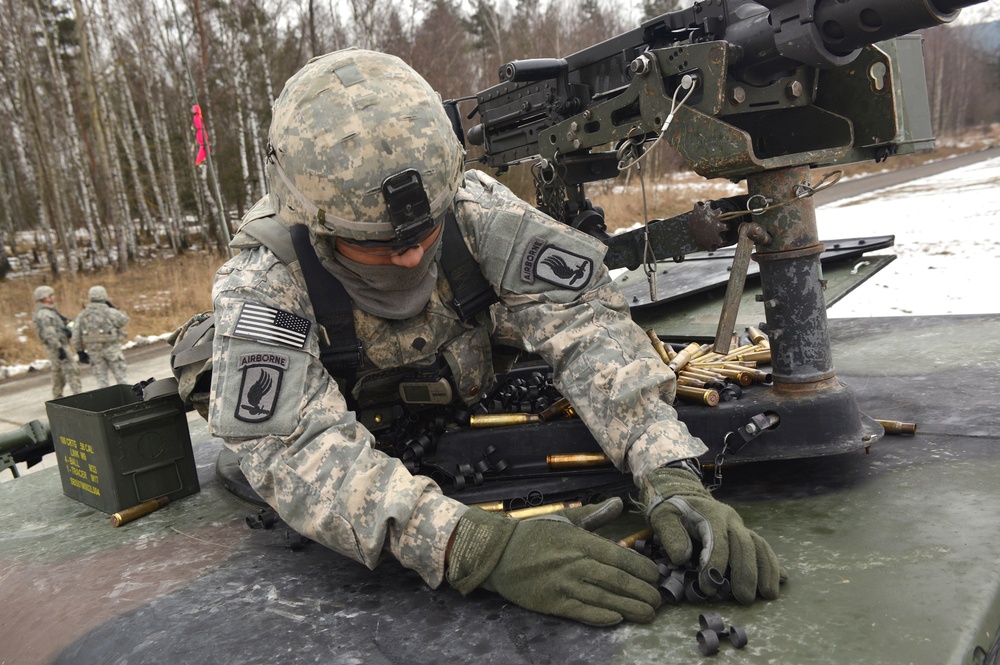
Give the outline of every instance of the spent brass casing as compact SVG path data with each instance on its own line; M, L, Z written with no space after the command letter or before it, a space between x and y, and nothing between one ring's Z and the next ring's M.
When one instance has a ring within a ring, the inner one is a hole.
M575 414L568 399L564 397L562 397L538 415L539 420L544 421L552 420L558 418L572 418Z
M550 469L564 469L608 466L612 464L610 459L603 453L577 453L573 454L559 454L549 455L545 458Z
M115 513L110 517L110 521L113 527L118 527L131 521L155 511L169 503L169 497L160 497L160 498L147 501Z
M768 364L771 362L772 358L770 349L762 349L740 354L739 360L752 361Z
M756 348L754 344L747 344L731 349L723 358L730 359L735 359L739 355L747 352Z
M723 354L713 352L709 352L697 358L692 360L690 364L699 366L715 362L717 360L723 358Z
M650 340L652 345L663 362L667 365L670 361L670 358L664 345L653 329L648 329L646 333Z
M691 362L701 358L710 353L713 353L712 348L713 348L712 344L705 344L699 345L697 350L692 351L691 358Z
M645 539L650 537L654 534L652 528L649 527L627 536L616 543L619 545L631 549L639 539Z
M755 369L758 364L754 361L729 361L717 360L719 361L693 363L694 366L699 369L704 368L709 370L713 370L717 368L734 369L738 370Z
M676 380L676 384L681 386L685 386L701 388L705 387L705 380L689 377L690 376L679 375Z
M769 340L763 332L756 327L752 326L748 326L746 329L747 334L751 341L756 345L764 345L769 346Z
M707 380L724 381L725 377L721 374L711 370L696 368L689 365L678 374L692 378L697 378Z
M490 512L504 512L504 505L503 501L492 501L489 502L470 504L470 507L474 507Z
M915 423L910 423L898 421L885 420L881 420L875 419L884 429L886 434L905 435L911 436L916 434L917 426Z
M693 354L700 352L701 347L697 343L693 342L679 352L677 354L668 364L668 365L672 371L677 372L689 363Z
M540 416L536 414L475 414L470 417L470 428L489 428L510 426L541 422Z
M709 406L716 406L719 402L720 398L719 393L715 390L694 388L678 385L676 388L676 394L679 399L703 404Z
M579 507L583 504L579 501L573 501L571 502L561 502L508 511L506 515L519 519L525 519L553 513L569 508Z
M713 371L727 378L735 381L742 386L748 386L754 381L751 373L745 370L739 370L720 367L722 368L713 368Z

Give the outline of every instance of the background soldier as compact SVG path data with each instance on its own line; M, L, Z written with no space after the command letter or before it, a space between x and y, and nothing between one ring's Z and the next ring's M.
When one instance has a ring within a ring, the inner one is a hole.
M464 152L436 92L398 57L350 49L315 58L289 80L274 106L268 149L269 195L249 211L232 246L242 250L219 270L213 290L215 320L210 427L240 457L240 467L257 492L298 532L372 568L387 551L435 588L445 579L464 595L481 586L527 608L596 625L652 621L660 601L653 561L585 530L622 511L620 499L559 520L518 520L466 506L444 495L431 478L411 475L401 461L376 450L372 434L356 420L355 411L385 395L388 376L406 377L435 367L453 386L455 399L473 405L495 380L491 346L504 343L538 355L554 369L554 381L618 468L631 473L641 492L644 512L674 563L686 564L700 542L701 589L714 595L721 573L728 570L735 598L744 603L778 596L781 568L769 545L703 487L695 458L706 451L671 409L676 379L629 316L628 306L602 263L605 245L542 214L483 172L464 170ZM362 353L354 382L325 365L339 324L317 315L304 259L309 255L342 285ZM451 258L467 254L498 302L463 322L442 246ZM294 267L251 231L268 220L277 228L309 229Z
M123 328L129 323L129 316L109 303L106 289L102 286L98 285L90 288L88 294L89 303L81 313L76 317L73 329L73 344L83 355L84 351L89 358L98 387L103 388L109 385L108 374L109 368L118 384L127 384L126 372L128 367L120 344L128 340Z
M35 289L34 298L37 304L37 310L34 315L33 320L37 333L45 348L51 366L52 376L53 398L63 397L63 388L68 382L71 393L79 393L82 389L79 373L73 348L70 345L71 332L69 319L60 313L55 307L55 293L53 288L44 284Z

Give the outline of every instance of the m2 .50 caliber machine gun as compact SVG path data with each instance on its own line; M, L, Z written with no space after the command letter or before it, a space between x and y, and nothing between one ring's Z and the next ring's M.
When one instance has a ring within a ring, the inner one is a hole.
M504 172L513 164L533 162L538 207L553 217L604 240L610 247L605 261L609 268L633 267L736 244L734 263L714 345L716 353L727 354L750 256L758 263L766 322L761 327L770 339L772 387L752 391L715 409L678 409L681 419L710 447L709 459L725 451L725 436L762 421L769 430L733 458L745 461L830 455L869 446L885 433L877 422L861 413L850 390L837 379L831 355L820 258L825 249L818 236L809 168L843 164L930 149L933 144L920 38L909 33L953 21L961 9L984 0L706 0L647 21L639 27L565 57L512 61L500 68L500 83L475 95L479 123L467 131L468 142L485 150L480 162ZM613 177L640 158L652 141L667 141L695 172L707 178L746 179L747 195L701 204L677 218L648 222L643 229L613 237L607 235L602 212L585 197L584 184ZM446 103L456 123L460 120L455 103Z

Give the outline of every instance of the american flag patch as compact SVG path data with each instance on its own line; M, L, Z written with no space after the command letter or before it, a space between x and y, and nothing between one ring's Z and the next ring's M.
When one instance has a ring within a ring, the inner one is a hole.
M305 344L311 324L309 320L287 312L251 302L245 302L236 323L233 335L240 337L297 348L302 348Z

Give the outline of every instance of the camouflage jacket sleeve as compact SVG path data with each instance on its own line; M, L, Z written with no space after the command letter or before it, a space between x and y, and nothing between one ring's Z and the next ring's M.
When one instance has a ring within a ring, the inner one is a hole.
M241 458L240 466L255 489L294 530L373 569L384 551L390 551L404 566L417 571L432 588L442 583L447 542L465 507L442 494L432 479L410 475L401 462L372 448L373 436L355 420L335 382L321 365L313 311L307 294L293 275L265 248L242 251L219 271L213 291L216 319L213 353L212 402L209 417L210 426Z
M604 244L555 221L515 197L509 190L481 172L470 171L458 199L457 212L485 276L499 289L502 305L495 309L495 338L538 354L553 367L557 387L565 395L619 469L632 472L638 485L649 472L668 462L701 455L706 449L703 443L689 433L670 405L674 397L675 377L656 354L643 331L631 320L625 299L611 281L603 262Z

